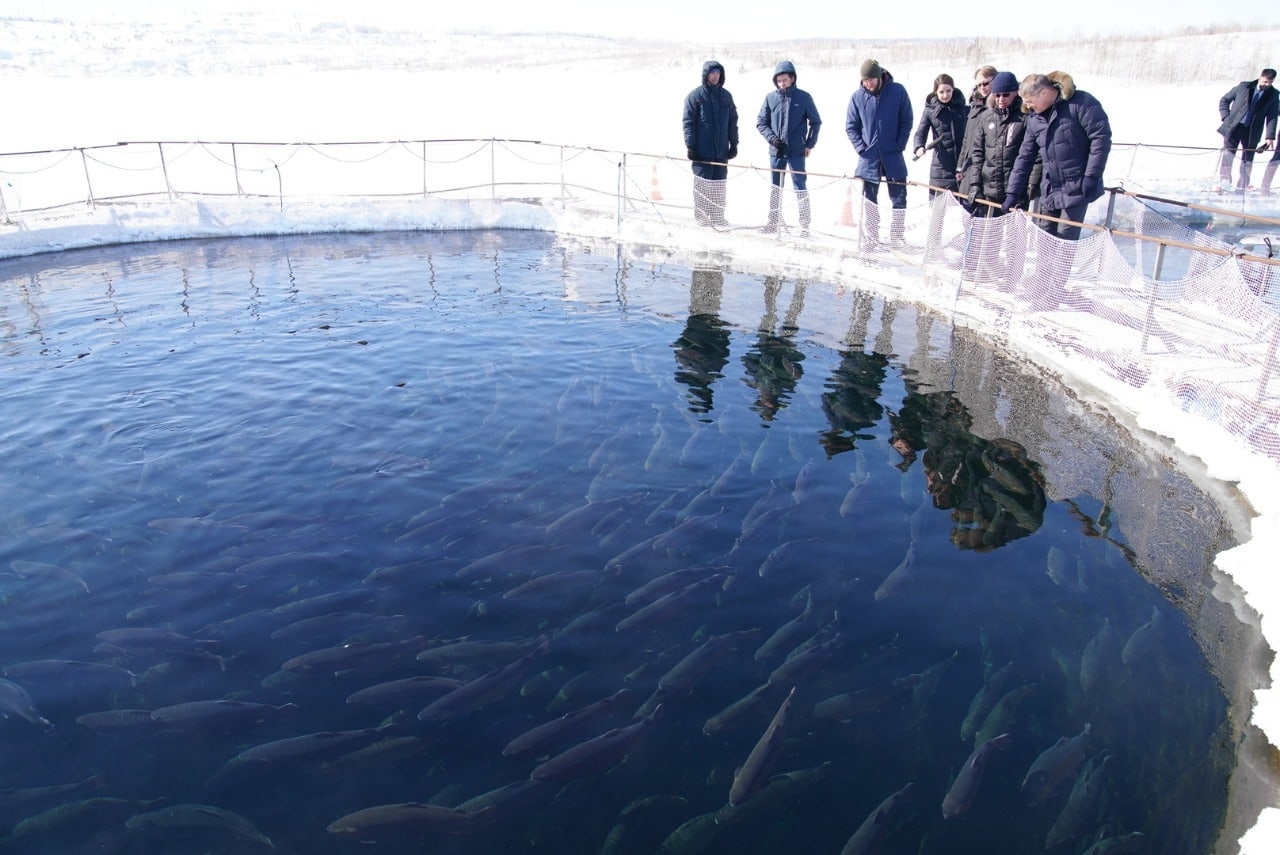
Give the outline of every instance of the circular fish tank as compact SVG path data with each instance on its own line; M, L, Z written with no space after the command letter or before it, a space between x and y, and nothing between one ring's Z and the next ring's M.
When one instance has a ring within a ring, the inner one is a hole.
M1249 695L1266 658L1258 633L1213 594L1212 558L1245 530L1228 496L1208 494L1166 457L1010 356L921 309L816 280L736 271L730 263L679 264L653 248L581 243L537 232L320 236L169 243L81 251L1 262L3 409L0 713L0 829L11 852L863 852L1212 852L1250 825L1241 760Z

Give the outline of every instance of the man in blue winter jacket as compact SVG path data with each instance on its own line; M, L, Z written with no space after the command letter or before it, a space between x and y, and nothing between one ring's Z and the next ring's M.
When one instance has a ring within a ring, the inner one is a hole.
M859 157L855 175L863 180L863 194L868 203L864 220L864 245L870 247L878 241L879 223L877 201L881 178L887 182L893 210L893 220L890 233L891 244L901 244L905 222L907 168L904 153L911 137L913 126L913 112L907 91L873 58L862 63L860 87L851 97L846 116L846 133Z
M694 176L694 212L696 222L701 225L727 225L724 215L725 205L725 187L728 173L727 162L737 156L739 138L737 109L731 94L724 89L725 73L723 65L713 59L703 64L701 85L690 92L685 99L683 113L683 128L684 140Z
M793 187L796 192L799 220L803 237L808 235L811 218L805 167L806 159L816 144L821 120L811 95L795 86L796 72L792 62L784 60L777 64L773 77L775 90L767 95L758 115L757 128L769 145L772 184L766 233L776 233L779 228L782 186L787 169L791 170Z
M1048 216L1072 221L1072 224L1038 219L1037 224L1050 234L1065 240L1078 240L1087 206L1104 195L1103 176L1111 147L1112 135L1108 116L1099 101L1087 92L1076 89L1070 75L1056 72L1052 75L1032 74L1024 78L1019 87L1019 93L1028 112L1024 137L1007 184L1009 191L1000 210L1007 211L1019 202L1019 196L1012 188L1024 188L1039 155L1042 165L1039 212Z

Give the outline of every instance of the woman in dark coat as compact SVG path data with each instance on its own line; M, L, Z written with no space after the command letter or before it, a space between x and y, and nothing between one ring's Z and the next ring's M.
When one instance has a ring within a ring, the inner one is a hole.
M920 121L916 129L913 146L916 161L930 148L934 149L930 172L930 200L941 191L953 191L957 190L960 155L968 114L967 107L955 94L954 81L950 75L942 74L935 78L933 90L926 98ZM932 144L927 141L931 133L933 140Z

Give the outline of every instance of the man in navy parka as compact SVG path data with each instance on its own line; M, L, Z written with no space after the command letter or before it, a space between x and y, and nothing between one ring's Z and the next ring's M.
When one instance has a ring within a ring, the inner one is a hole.
M1018 90L1027 111L1026 130L1008 182L1009 192L1001 209L1006 211L1018 202L1013 188L1024 187L1039 156L1043 169L1040 188L1040 212L1046 215L1076 222L1083 221L1088 205L1104 195L1103 175L1112 145L1112 134L1108 116L1099 101L1087 92L1076 89L1070 75L1056 71L1052 75L1032 74L1023 79ZM1077 240L1081 233L1081 226L1039 219L1036 223L1049 233L1065 240Z
M888 190L894 213L891 229L891 242L901 242L905 216L907 168L904 153L911 137L913 126L913 113L907 90L872 58L862 63L860 86L851 97L846 116L846 133L859 157L855 175L863 180L863 193L868 202L864 236L870 242L878 241L878 211L876 205L881 177L888 181Z
M725 187L728 171L726 162L736 157L739 139L737 109L731 94L724 88L725 69L718 61L708 60L703 64L701 85L690 92L684 101L683 120L684 141L694 176L694 214L698 224L724 225Z
M821 121L813 99L807 92L796 87L796 71L793 62L783 60L777 64L773 77L775 89L766 96L757 117L757 128L770 147L770 162L772 183L767 231L776 231L780 224L781 191L786 171L790 169L796 196L801 229L806 235L810 226L810 207L807 189L806 159L816 145Z

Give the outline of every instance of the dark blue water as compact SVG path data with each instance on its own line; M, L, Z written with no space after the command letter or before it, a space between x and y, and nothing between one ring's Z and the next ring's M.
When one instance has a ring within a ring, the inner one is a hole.
M818 283L687 268L564 245L543 234L494 233L323 237L152 245L66 254L0 264L2 562L0 642L9 688L0 686L0 820L12 852L707 852L839 852L885 798L907 788L875 839L889 852L1081 852L1100 839L1129 835L1130 851L1209 852L1221 824L1233 760L1227 700L1186 623L1136 561L1119 504L1067 492L1019 441L974 435L976 409L933 377L955 375L945 326L925 317L910 367L894 351L894 307ZM581 721L525 751L515 739L537 725L589 706ZM368 816L351 813L402 802L436 805ZM961 771L986 740L980 777ZM1005 397L1002 419L1034 405ZM775 740L752 752L773 720Z

